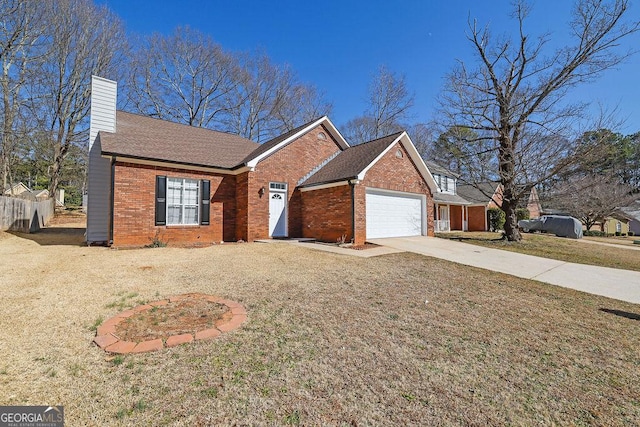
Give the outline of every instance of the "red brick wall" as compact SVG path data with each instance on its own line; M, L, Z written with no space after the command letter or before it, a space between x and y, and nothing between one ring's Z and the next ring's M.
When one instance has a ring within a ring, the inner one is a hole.
M299 237L303 235L302 224L302 197L296 188L298 181L317 166L337 152L340 148L325 127L320 125L258 163L254 171L249 173L248 180L247 208L246 212L247 222L247 230L245 240L250 241L269 237L269 182L284 182L288 184L287 204L288 226L288 236L293 237ZM327 140L322 140L317 137L320 132L324 132ZM265 188L264 196L259 197L259 189ZM238 189L242 188L239 181Z
M235 240L248 240L248 198L249 172L245 172L236 176L236 225Z
M532 188L528 199L527 208L529 212L529 215L531 219L535 218L539 218L541 215L541 208L539 199L536 188Z
M226 175L201 172L191 172L183 170L117 162L115 166L113 216L113 245L117 247L130 246L141 246L149 244L158 231L161 240L171 245L211 244L235 238L235 218L236 212L235 177ZM211 183L211 209L209 226L155 226L155 184L157 175L196 179L208 179Z
M502 186L498 186L492 197L489 201L487 207L490 208L500 208L502 203L503 197L502 190Z
M303 226L302 233L302 237L314 238L321 241L330 242L334 243L344 235L348 243L353 238L352 227L351 185L342 185L325 189L301 192L301 213Z
M365 174L365 178L359 186L378 188L404 192L425 194L427 197L427 234L433 237L434 227L434 204L432 194L425 180L423 179L408 153L401 143L397 143ZM366 223L365 218L360 219L362 215L366 215L366 210L364 214L357 212L357 222L364 224L365 230L361 232L366 233ZM365 194L366 193L362 192L362 194L358 193L358 201L361 197L364 204ZM400 159L395 155L399 148L403 154ZM358 241L358 229L355 236Z
M467 208L468 210L468 231L485 231L485 206L472 206Z
M355 232L354 245L363 245L366 240L366 186L359 184L354 187L355 207Z
M450 230L462 230L463 219L462 216L462 206L450 205Z

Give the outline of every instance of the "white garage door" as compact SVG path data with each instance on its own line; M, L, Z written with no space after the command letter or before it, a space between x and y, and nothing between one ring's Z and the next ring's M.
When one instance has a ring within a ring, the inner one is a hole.
M423 196L417 194L405 193L393 193L367 189L366 197L366 238L373 238L400 237L422 235L424 218L423 217Z

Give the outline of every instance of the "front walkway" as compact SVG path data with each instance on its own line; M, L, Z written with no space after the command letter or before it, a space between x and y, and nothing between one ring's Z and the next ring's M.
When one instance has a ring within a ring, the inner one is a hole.
M547 283L633 303L640 304L640 272L571 263L485 247L444 239L420 236L416 237L376 239L369 240L373 243L405 251L413 252L462 264L504 273L519 277L536 280Z

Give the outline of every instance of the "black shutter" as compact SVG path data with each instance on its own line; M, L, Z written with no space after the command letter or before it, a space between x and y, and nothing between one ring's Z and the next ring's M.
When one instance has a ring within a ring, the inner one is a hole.
M155 219L155 225L166 225L166 191L167 187L166 180L166 176L156 176L156 186Z
M200 225L210 225L210 180L201 180L201 214Z

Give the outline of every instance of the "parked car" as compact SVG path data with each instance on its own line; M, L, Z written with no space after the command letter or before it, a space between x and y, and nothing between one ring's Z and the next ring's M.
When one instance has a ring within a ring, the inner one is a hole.
M583 237L582 225L580 221L575 218L569 216L548 215L535 219L518 221L518 226L525 232L532 232L537 231L553 233L557 236L578 239Z

